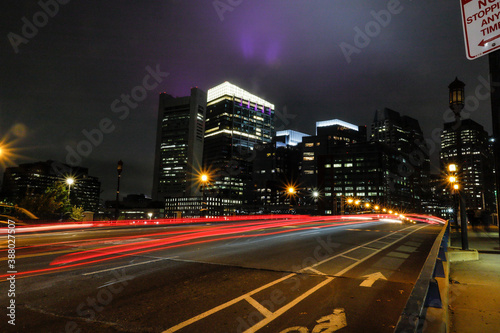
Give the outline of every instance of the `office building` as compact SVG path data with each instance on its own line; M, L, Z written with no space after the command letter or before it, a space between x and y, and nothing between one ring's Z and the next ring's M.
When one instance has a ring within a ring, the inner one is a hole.
M152 197L154 201L163 201L170 197L184 197L201 196L196 178L201 169L203 155L204 133L204 123L206 111L206 93L197 88L192 88L190 96L176 98L165 93L160 94L159 101L156 143L153 188Z
M301 186L311 191L318 187L318 157L325 155L332 154L340 147L366 141L366 126L359 126L337 119L322 121L316 123L316 136L303 137L302 144L303 152Z
M355 211L355 207L346 207L347 198L354 198L366 201L386 207L401 210L407 209L414 211L410 182L408 177L399 174L399 154L397 150L389 146L376 142L363 142L350 145L339 146L329 154L319 156L317 163L318 167L318 187L322 195L319 207L327 214L338 214L344 212Z
M431 195L429 188L430 174L430 160L428 148L425 144L423 133L419 124L418 120L408 116L402 116L399 112L386 108L380 110L376 110L374 120L371 126L370 141L382 143L394 149L398 152L399 166L398 174L408 178L412 199L414 203L416 211L421 211L421 202L429 199Z
M457 122L445 123L441 136L441 150L440 154L442 169L446 170L447 165L454 163L458 165L459 171L459 175L458 180L462 187L467 210L477 210L484 209L490 212L495 212L494 175L494 163L488 134L481 125L470 119L464 119Z
M97 177L90 176L88 173L88 168L71 166L58 162L49 160L32 163L21 164L17 167L12 167L6 168L3 179L2 190L2 196L9 201L14 202L18 202L26 196L37 195L43 194L46 190L57 182L61 182L66 184L66 178L73 178L75 182L71 185L70 192L71 204L81 207L88 211L97 211L99 205L100 189L100 183Z
M255 157L254 146L271 141L274 134L274 105L260 97L252 94L228 82L225 82L208 90L203 166L212 172L212 180L206 188L206 196L211 197L217 197L227 199L241 200L245 204L250 202L253 196L252 175L252 162Z
M285 145L283 141L290 141L286 136L281 135L275 137L272 143L263 144L256 147L256 155L253 164L253 181L255 193L255 205L262 208L264 212L268 213L278 209L285 209L290 200L286 193L287 187L294 186L299 190L300 184L300 170L302 155L302 151L299 145Z

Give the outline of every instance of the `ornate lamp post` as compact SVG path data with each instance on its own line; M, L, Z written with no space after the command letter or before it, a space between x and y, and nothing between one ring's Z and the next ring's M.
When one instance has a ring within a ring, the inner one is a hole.
M119 214L119 199L120 187L120 183L121 175L123 167L123 162L120 160L119 159L117 166L117 184L116 199L115 216L115 220L118 220Z
M467 222L467 218L465 208L465 202L463 196L463 190L461 194L457 175L458 169L457 165L452 163L448 165L448 170L449 174L448 180L452 188L453 193L458 196L459 200L459 206L461 225L460 224L461 229L462 247L463 250L468 250L468 237ZM455 218L459 217L455 208Z
M453 163L448 166L448 171L456 173L458 168L457 165L463 165L461 131L461 116L460 114L464 107L464 90L465 84L457 78L449 85L449 106L455 115L455 123L454 128L457 150L456 163L458 164ZM467 222L466 207L464 195L464 191L458 190L460 213L462 244L463 251L468 249Z

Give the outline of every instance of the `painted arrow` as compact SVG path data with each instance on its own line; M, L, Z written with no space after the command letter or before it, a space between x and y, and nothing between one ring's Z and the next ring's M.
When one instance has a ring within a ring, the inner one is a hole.
M387 279L381 272L378 272L364 276L366 278L360 285L360 286L365 287L371 287L374 283L376 281L380 279L384 280L388 280Z
M497 36L490 38L486 40L483 39L478 45L479 46L483 47L488 43L498 38L500 38L500 35L497 35Z

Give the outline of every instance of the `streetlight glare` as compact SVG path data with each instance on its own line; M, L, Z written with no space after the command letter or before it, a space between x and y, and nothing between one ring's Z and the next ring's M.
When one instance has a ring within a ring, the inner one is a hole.
M313 191L312 195L313 193L313 197L317 198L319 196L319 192L317 191Z
M448 171L452 172L456 172L457 170L457 165L455 164L449 164L448 167Z
M459 189L459 185L458 184L454 184L453 187L456 191L457 190Z
M74 184L75 181L74 178L70 177L71 178L67 178L66 181L67 184L70 185Z
M201 177L201 181L203 182L207 182L208 180L208 175L206 174L202 174Z
M295 192L295 188L292 187L288 187L288 193L290 194L294 194Z

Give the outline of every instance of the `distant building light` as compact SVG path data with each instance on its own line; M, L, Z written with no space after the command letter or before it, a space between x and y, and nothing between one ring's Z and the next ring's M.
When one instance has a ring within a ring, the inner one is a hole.
M226 81L223 83L215 87L208 90L207 95L207 101L208 103L221 97L225 96L229 96L237 98L248 102L252 102L259 105L262 105L271 109L274 110L274 104L271 103L242 89Z
M356 125L337 119L332 119L334 120L329 120L316 122L316 129L319 127L325 127L337 125L343 126L350 129L357 131L359 131L358 125L357 127Z

